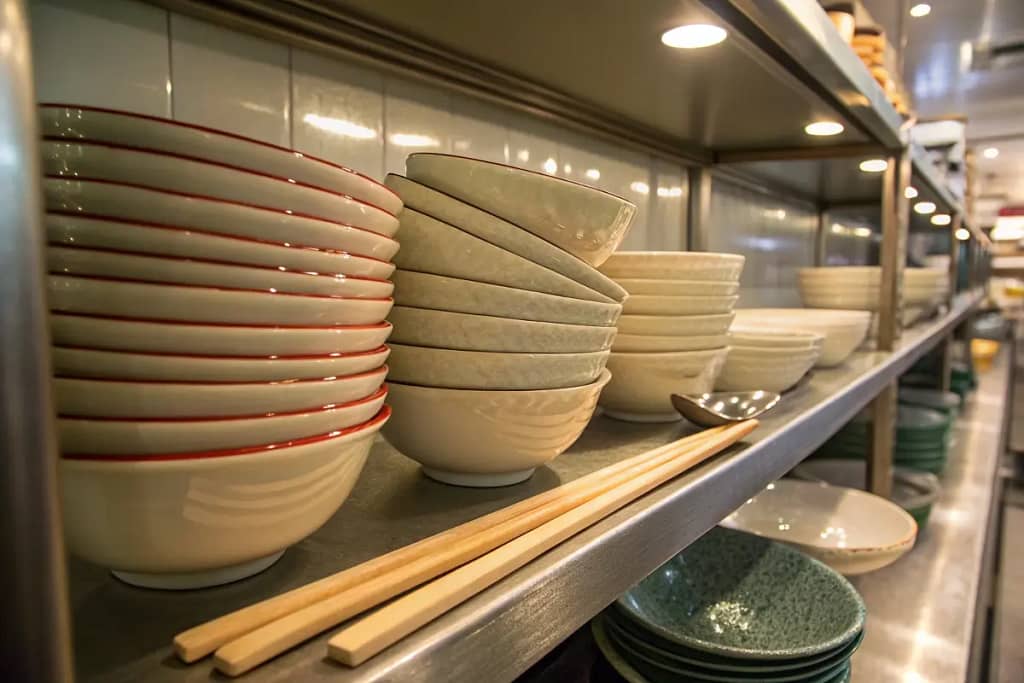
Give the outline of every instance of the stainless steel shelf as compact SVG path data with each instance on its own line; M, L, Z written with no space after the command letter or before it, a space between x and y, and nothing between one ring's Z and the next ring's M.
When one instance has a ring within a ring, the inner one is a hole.
M936 203L938 212L953 213L962 213L962 203L954 197L944 182L939 177L925 149L913 144L910 149L914 180L921 197Z
M324 659L326 636L313 640L246 676L248 682L293 681L507 681L513 679L619 595L720 520L749 497L803 459L952 329L981 300L979 294L963 295L946 316L907 332L895 352L858 352L840 368L818 371L788 394L748 442L673 481L570 540L357 669L345 669ZM169 644L177 630L325 575L449 527L678 437L685 429L679 425L635 425L597 417L571 449L524 484L503 489L477 490L449 487L424 479L417 466L383 442L378 443L352 497L324 528L286 553L278 564L257 577L219 588L174 594L135 589L117 582L101 569L73 560L70 571L78 678L84 682L146 681L152 683L208 680L212 672L208 661L186 668L173 658Z

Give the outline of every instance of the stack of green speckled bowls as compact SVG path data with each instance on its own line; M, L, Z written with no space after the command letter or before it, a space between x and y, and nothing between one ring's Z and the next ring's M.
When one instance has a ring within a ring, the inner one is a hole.
M789 547L744 533L716 528L650 575L591 623L594 637L606 661L616 674L630 683L673 683L688 682L737 683L755 681L762 683L839 683L851 680L850 658L863 638L865 608L859 595L848 581L828 567Z
M947 460L953 415L930 408L915 405L901 404L898 411L894 452L894 464L912 469L940 474L944 471ZM864 458L868 450L871 422L863 412L841 429L819 450L819 454L830 457Z

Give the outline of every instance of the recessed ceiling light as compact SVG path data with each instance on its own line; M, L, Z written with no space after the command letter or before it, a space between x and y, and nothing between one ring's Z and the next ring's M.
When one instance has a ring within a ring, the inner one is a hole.
M907 186L905 190L905 197L908 199L915 199L918 195L918 191L915 187L911 186Z
M931 5L924 3L918 3L911 7L909 11L911 16L917 18L923 17L927 15L931 12Z
M955 233L956 239L960 241L967 241L970 237L970 233L967 229L963 228L959 228Z
M557 163L553 158L548 158L542 165L542 170L548 174L552 174L556 173L558 168Z
M940 226L946 226L950 225L951 221L951 216L948 214L933 214L930 220L933 225Z
M631 183L630 188L631 190L640 194L646 195L649 193L650 189L648 184L644 182L640 181L635 181Z
M592 180L598 180L601 178L601 174L599 170L595 168L590 168L585 171L586 177Z
M806 125L804 129L807 134L813 136L830 136L837 135L843 132L844 127L841 123L834 121L829 121L825 120L810 123Z
M935 203L927 201L921 201L914 204L913 209L916 213L924 215L932 214L937 209Z
M860 163L859 169L864 172L876 173L885 171L888 165L886 160L882 159L868 159Z
M725 40L727 33L724 29L718 26L706 24L691 24L677 27L669 30L662 34L661 41L669 47L685 49L693 49L707 47L717 44Z
M983 150L983 156L988 159L994 159L998 157L999 153L999 149L995 147L988 147Z

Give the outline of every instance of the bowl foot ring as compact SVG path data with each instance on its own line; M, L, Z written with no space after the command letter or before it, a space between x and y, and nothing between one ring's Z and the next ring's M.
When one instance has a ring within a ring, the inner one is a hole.
M235 565L203 571L174 573L153 573L133 572L110 570L117 579L134 586L166 590L184 590L210 587L233 582L258 574L276 563L286 551L282 550L267 556Z
M423 466L423 471L425 475L437 481L447 484L466 487L484 488L510 486L529 479L533 474L536 468L510 472L496 473L462 473L440 470Z

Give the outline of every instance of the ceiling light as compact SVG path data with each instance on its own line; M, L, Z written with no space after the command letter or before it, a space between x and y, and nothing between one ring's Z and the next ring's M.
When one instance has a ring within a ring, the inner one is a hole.
M571 164L567 163L566 162L563 166L563 170L564 174L568 175L572 173L572 168Z
M558 166L556 161L552 158L548 158L542 165L542 170L549 174L553 174L557 172Z
M357 139L374 139L377 135L377 131L372 129L347 120L330 117L321 116L313 113L308 113L303 117L303 121L308 124L325 131L342 136Z
M950 225L952 219L949 214L933 214L930 220L933 225L940 226L946 226Z
M601 174L599 170L595 168L590 168L585 171L585 176L590 179L595 181L600 179Z
M390 142L396 146L405 147L438 147L440 144L437 139L426 135L402 133L396 133L389 136Z
M706 24L691 24L677 27L663 33L661 37L662 43L672 48L692 49L708 47L724 41L728 34L722 27Z
M963 228L959 228L955 233L956 239L960 241L967 241L970 237L970 233L967 229Z
M834 121L818 121L806 125L804 129L807 134L813 136L832 136L837 135L843 132L844 127L841 123Z
M927 201L921 201L914 204L913 209L916 213L924 215L932 214L937 209L935 203Z
M521 149L517 151L516 157L519 162L528 162L530 158L529 150L525 149Z
M872 233L871 229L866 227L858 227L853 229L853 233L855 236L862 237L871 237Z
M887 161L883 159L868 159L860 163L859 169L864 172L876 173L885 171L888 166Z
M990 234L991 239L997 241L1016 241L1024 239L1024 216L1014 215L1009 215L1005 216L997 216L994 227Z
M926 16L931 12L931 5L924 3L918 3L910 8L909 12L912 17L918 18Z
M983 150L983 156L987 159L994 159L998 157L999 153L999 149L995 147L988 147Z
M682 188L679 186L672 186L670 187L658 187L656 191L657 196L665 198L682 197Z
M630 184L630 189L637 193L646 195L649 193L650 189L648 184L641 181L635 181Z
M905 197L908 199L913 199L917 197L919 193L915 187L911 186L907 186L905 190Z

